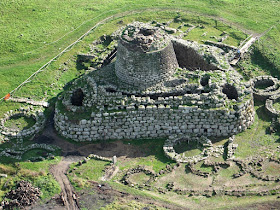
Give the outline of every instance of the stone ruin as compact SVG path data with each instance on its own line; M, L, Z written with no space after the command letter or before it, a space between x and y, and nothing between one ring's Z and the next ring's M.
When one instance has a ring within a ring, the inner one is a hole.
M153 26L145 23L135 22L116 32L111 38L117 41L116 59L112 59L112 62L86 74L73 82L71 88L60 96L55 108L55 127L62 136L77 141L91 141L109 139L133 139L166 137L176 134L191 134L197 136L228 136L236 134L245 130L253 123L255 114L251 83L245 81L229 63L232 53L217 47L180 39L167 33L160 27Z

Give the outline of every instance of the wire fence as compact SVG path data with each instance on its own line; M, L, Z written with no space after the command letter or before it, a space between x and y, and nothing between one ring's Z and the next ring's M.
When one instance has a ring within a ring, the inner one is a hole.
M5 96L1 97L1 101L2 103L4 99L7 98L7 95L11 96L14 92L20 88L25 84L31 81L33 77L34 77L39 73L45 70L47 66L48 66L57 59L72 48L72 47L78 43L85 37L95 29L99 26L114 18L120 17L128 14L129 13L134 12L132 11L130 12L126 12L118 14L112 15L102 20L97 23L75 41L62 50L60 53L55 56L41 67L27 78L27 79L20 84L14 89L11 91ZM121 8L119 9L111 10L103 13L92 19L84 22L75 29L62 36L62 37L57 40L52 43L54 43L60 40L66 36L70 33L76 30L80 27L88 22L89 22L102 16L109 13L114 12L125 9L126 8Z
M148 8L143 8L143 9L127 11L122 13L112 15L102 20L97 23L81 36L75 41L69 45L60 52L36 71L32 74L24 81L6 95L0 98L0 103L3 102L7 95L11 96L14 92L20 88L25 84L31 81L33 77L34 77L39 73L45 70L51 63L55 61L61 56L68 51L90 33L99 26L107 22L107 21L115 18L124 16L129 14L140 13L142 11L162 9L174 10L181 11L185 11L185 10L177 8L167 8L163 7L165 8L152 8L154 9ZM97 16L89 20L85 21L73 30L68 32L58 39L41 47L36 49L37 50L49 45L53 44L61 40L69 34L75 31L82 26L89 22L109 13L115 12L127 9L129 7L122 7L122 8L111 10L104 12ZM27 54L32 52L35 50L24 53ZM192 13L194 12L189 12Z

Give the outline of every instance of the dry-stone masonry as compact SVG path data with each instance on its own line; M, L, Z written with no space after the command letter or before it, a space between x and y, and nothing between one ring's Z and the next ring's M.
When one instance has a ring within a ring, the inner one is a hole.
M60 96L55 108L55 127L62 136L78 141L92 141L104 139L127 139L167 137L174 134L195 134L195 136L229 136L245 130L253 123L255 113L251 86L251 82L244 82L243 78L229 65L229 53L218 47L206 45L201 45L195 42L181 40L166 33L159 27L137 22L126 26L118 36L114 34L114 38L119 37L116 60L98 70L90 72L72 83L71 89Z
M44 128L45 122L46 120L43 112L43 108L36 108L32 106L29 106L24 108L20 108L17 110L12 110L8 111L0 121L0 133L5 136L9 138L20 138L29 137L39 132ZM24 116L29 118L33 118L36 122L32 127L20 130L9 128L5 126L5 122L13 117L21 117Z
M279 87L280 85L278 79L271 76L258 76L252 80L252 86L254 98L261 101L264 101L270 97L273 96L279 95L280 91Z
M170 37L157 27L153 27L147 24L137 22L127 26L122 33L118 45L118 49L117 58L115 66L115 71L118 78L125 83L131 84L140 88L145 88L151 86L167 79L174 74L178 66L176 57Z
M275 118L279 116L280 114L280 109L279 111L276 107L275 109L274 103L275 104L280 102L280 95L274 95L272 96L268 99L266 100L265 105L266 110L271 117L275 117Z
M198 137L193 134L191 135L181 135L183 136L172 135L166 140L164 144L163 149L165 156L177 162L178 163L190 163L190 164L199 162L200 161L205 160L209 157L211 156L218 157L224 154L224 149L223 145L215 146L213 146L211 140L204 136L202 136ZM179 154L175 151L174 146L178 144L181 144L183 142L187 142L188 144L192 142L196 142L198 147L204 148L200 154L193 156L185 156L185 154Z

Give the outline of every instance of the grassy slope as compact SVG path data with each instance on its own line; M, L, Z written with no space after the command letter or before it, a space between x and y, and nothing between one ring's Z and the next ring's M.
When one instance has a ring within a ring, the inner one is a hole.
M41 197L43 200L48 199L55 194L58 194L60 191L60 187L53 177L50 175L48 170L50 165L55 164L60 160L60 157L57 157L53 160L47 160L39 162L20 162L8 164L4 164L0 163L0 173L4 173L9 176L6 178L1 178L0 183L1 190L0 191L0 196L1 200L4 195L14 187L16 182L22 180L30 181L33 185L42 189L42 195Z
M79 68L76 61L78 52L88 53L90 43L104 34L109 34L116 30L121 26L136 20L146 22L152 20L156 20L160 22L168 21L174 19L178 14L176 10L168 11L162 11L161 10L154 11L143 11L131 14L126 14L125 17L118 17L97 28L94 32L85 37L83 41L78 44L73 48L58 59L57 62L52 63L46 70L40 73L30 82L26 84L20 90L16 91L15 96L22 97L32 97L33 99L42 100L50 99L58 94L66 83L76 78L80 75L84 73L83 69ZM211 34L219 37L222 32L226 30L230 34L229 41L232 44L237 46L239 42L245 39L247 35L232 27L228 26L219 21L217 23L217 28L214 30L215 22L213 19L185 12L180 12L181 17L188 22L196 25L201 24L205 25L206 29L211 31L211 33L207 33L207 36L201 36L204 32L205 29L196 28L186 38L198 40L199 41L207 39L211 39ZM122 24L118 23L122 19ZM178 28L178 23L177 26L173 26ZM0 113L1 115L1 108Z
M145 7L174 7L191 11L224 18L231 22L240 24L245 28L259 32L264 31L277 21L279 14L280 2L264 0L254 1L247 0L243 1L231 0L209 1L211 0L181 1L129 1L125 0L121 1L101 1L97 1L73 0L69 1L45 0L38 1L32 0L19 0L9 1L5 0L0 3L0 31L0 97L15 87L43 64L79 37L97 22L112 14L128 10L139 9ZM32 171L21 171L25 175L18 174L20 178L30 177L31 181L37 186L42 186L49 182L41 177L47 170L46 168L37 178L31 179L30 175L33 171L37 171L37 168L30 168L38 165L38 169L47 164L43 163L26 163L22 162L22 167ZM1 105L0 115L9 110L20 105L8 102ZM241 148L249 148L250 146L240 142L250 136L250 131L236 138ZM272 43L279 39L279 35L273 29L269 34L269 39ZM64 80L68 81L77 70L74 68L64 74ZM39 80L45 79L49 75L43 73L35 79ZM243 153L238 150L236 156L241 157L246 156L246 149ZM54 78L59 77L60 71L54 71ZM156 161L156 169L159 169L161 165L160 161ZM104 31L97 29L96 34L100 36ZM61 59L59 63L69 58L70 54ZM142 159L139 164L147 163L148 159ZM57 63L51 66L52 69L59 68ZM32 91L29 87L22 91L28 90L26 95ZM264 127L268 126L266 122L258 125ZM260 144L267 141L263 138L260 138ZM80 27L78 26L86 20L90 20ZM53 81L53 78L48 78L50 85ZM276 53L280 49L276 46ZM12 187L14 183L10 183L9 187ZM3 180L2 185L8 180ZM1 197L4 192L3 190L0 194ZM53 180L48 175L48 179ZM78 185L80 180L76 180ZM78 29L72 32L74 28ZM49 185L43 188L49 188ZM213 198L217 200L222 198ZM114 11L107 11L111 10L118 9ZM152 18L156 17L151 15Z
M5 0L0 2L0 13L1 17L0 22L0 81L1 87L0 92L0 96L3 96L14 88L45 63L85 32L98 21L113 14L129 10L135 10L147 7L153 8L160 7L171 8L173 7L186 10L224 18L234 23L237 23L248 29L253 30L258 32L262 32L275 23L280 15L280 1L259 0L257 1L246 0L241 2L236 0L222 0L218 1L206 0L194 0L186 2L182 0L164 1L160 0L152 1L143 0L131 1L127 0L107 1L93 0L95 1L77 0L65 1L49 0L51 1L43 0L39 1L31 0L19 0L9 1ZM272 39L279 40L279 34L275 34Z

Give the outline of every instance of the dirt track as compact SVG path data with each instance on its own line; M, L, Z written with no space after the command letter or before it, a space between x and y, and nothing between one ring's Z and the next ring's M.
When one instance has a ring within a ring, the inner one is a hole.
M76 159L78 158L66 157L56 165L54 165L50 167L50 171L53 175L60 185L61 189L61 200L63 201L64 205L67 210L75 210L79 209L76 198L77 197L69 180L67 176L65 175L69 168L69 165L74 162L78 160Z
M88 181L92 184L90 188L81 192L76 196L69 180L65 174L68 170L70 164L78 161L92 153L95 154L107 157L111 157L115 155L120 159L126 159L126 161L130 161L136 157L142 157L146 155L146 152L139 150L139 147L123 143L122 141L109 142L105 144L73 144L59 137L56 133L51 122L50 122L41 135L34 139L38 143L45 143L57 145L62 148L63 160L56 165L53 165L50 169L50 171L54 176L60 185L62 190L61 195L53 198L45 204L39 204L31 208L34 210L45 210L49 209L60 210L75 210L79 209L79 204L73 197L79 197L79 202L83 208L94 209L98 209L107 205L117 200L121 203L133 200L141 203L169 209L187 209L183 207L146 197L132 195L117 189L112 188L106 184L100 187L100 183ZM267 209L272 209L276 206L279 207L279 202L272 203L266 202L267 203L248 205L251 209L264 209L263 206ZM116 172L117 168L108 169L108 176L104 176L104 181ZM65 206L61 205L61 198L62 196ZM239 209L248 209L246 207Z
M121 141L112 142L103 144L100 143L96 144L80 143L82 144L73 144L65 140L58 136L54 128L52 119L51 119L41 135L35 138L34 141L38 143L44 143L51 144L59 146L62 150L63 159L58 164L50 166L50 171L58 182L61 188L61 192L60 196L56 196L46 203L44 204L34 206L30 209L37 210L51 209L60 210L64 209L71 210L79 210L78 200L78 196L75 192L66 174L68 170L71 163L79 161L90 154L95 154L100 155L106 157L111 157L115 155L119 158L132 158L141 156L145 155L143 152L131 145L125 144ZM107 203L112 203L116 196L122 198L123 196L122 192L118 192L110 189L103 192L106 194L104 198L100 195L96 198L89 202L90 206L91 207L95 206L101 199L105 199ZM118 170L118 168L111 168L102 179L106 180L115 174ZM83 199L89 197L85 193L83 196L79 196Z

